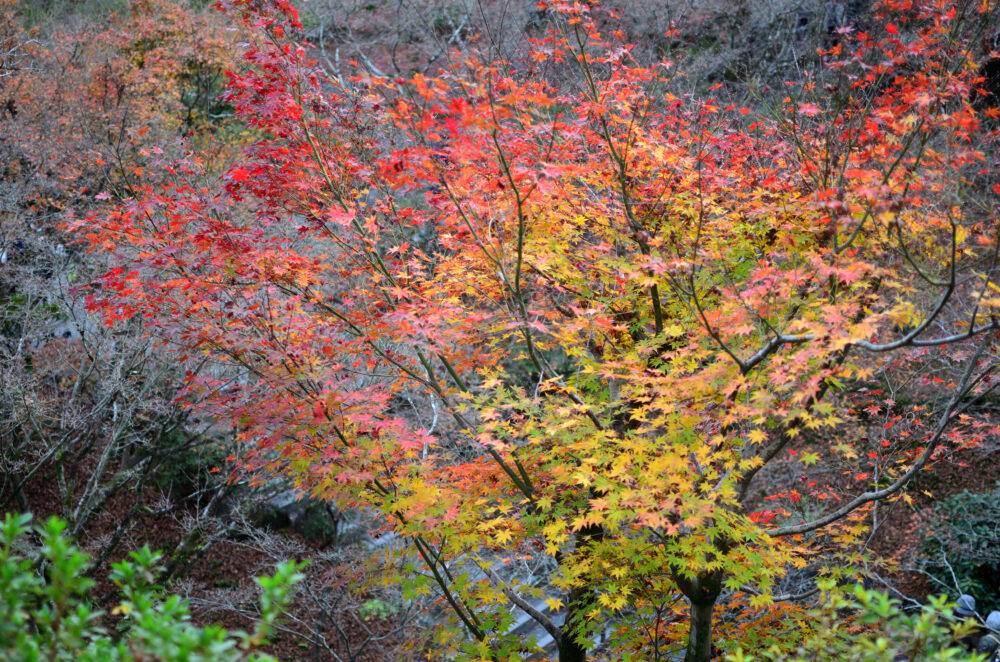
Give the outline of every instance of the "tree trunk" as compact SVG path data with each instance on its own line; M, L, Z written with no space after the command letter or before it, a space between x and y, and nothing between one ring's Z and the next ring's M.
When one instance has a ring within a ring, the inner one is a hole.
M559 650L559 662L586 662L588 648L576 641L573 633L577 625L581 624L586 617L586 611L593 605L595 597L592 588L588 585L571 589L568 594L566 618L562 630L563 634L557 642ZM581 551L588 545L602 541L604 536L603 526L591 524L579 530L575 536L576 550Z
M577 643L569 631L564 631L563 636L558 643L559 662L586 662L587 654L587 648Z
M681 591L690 601L689 639L684 662L709 662L712 658L712 623L714 607L722 588L723 575L721 571L699 573L695 578L687 578L678 573L674 573L674 578Z
M584 617L583 611L593 602L593 595L588 586L583 588L575 588L569 591L566 617L562 630L562 636L557 643L559 651L558 662L585 662L587 657L587 648L576 642L573 633L574 625Z
M684 662L709 662L712 657L712 622L714 607L714 599L711 603L703 604L691 603L691 609L689 631L689 640Z

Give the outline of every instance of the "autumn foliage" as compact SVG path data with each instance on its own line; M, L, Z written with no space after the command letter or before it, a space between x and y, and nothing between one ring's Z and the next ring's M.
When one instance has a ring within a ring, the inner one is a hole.
M169 166L164 185L133 186L134 198L112 214L93 214L76 225L94 248L116 249L121 264L104 276L89 305L110 323L137 317L185 362L212 366L188 379L187 391L236 431L244 446L238 469L261 478L283 475L317 498L378 511L389 528L409 541L424 580L413 592L434 591L468 633L467 654L482 659L520 659L532 645L507 634L519 609L538 621L556 641L562 661L579 660L604 636L615 659L655 659L672 646L687 646L687 661L711 658L713 613L720 599L740 616L715 644L735 647L747 631L766 622L778 639L796 629L772 603L783 575L810 562L839 580L870 560L863 544L873 503L904 497L908 481L942 454L976 445L997 429L991 410L1000 299L997 223L996 105L982 102L982 62L998 55L981 46L998 26L995 2L882 1L876 23L837 30L821 54L822 66L781 90L763 90L754 109L728 104L710 89L691 95L672 62L638 63L594 3L549 3L558 25L516 61L492 53L489 42L458 54L434 77L326 76L299 38L297 13L286 0L224 0L221 8L253 36L244 73L230 72L225 99L257 139L213 186L198 186L199 166L189 161ZM545 581L527 583L512 571L523 558L541 565Z

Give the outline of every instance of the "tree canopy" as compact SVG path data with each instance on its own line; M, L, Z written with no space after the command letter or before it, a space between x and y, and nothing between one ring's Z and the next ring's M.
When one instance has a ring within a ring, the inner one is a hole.
M302 26L288 0L225 0L219 3L250 35L245 70L229 71L226 98L255 139L215 185L204 185L195 159L164 163L164 182L135 186L134 197L114 213L89 215L74 224L95 249L115 249L118 261L88 300L109 324L137 318L184 362L211 366L189 376L187 390L205 411L234 427L244 446L238 469L259 478L286 476L315 497L379 512L387 526L408 541L421 568L411 592L436 591L470 636L465 652L475 659L519 659L532 645L509 633L519 610L537 621L556 642L562 662L584 660L593 641L608 636L622 659L650 659L649 648L675 636L673 611L687 614L687 662L711 659L713 612L721 598L745 610L716 640L739 643L740 631L781 613L775 582L822 553L824 575L850 577L867 557L862 543L873 504L903 497L908 482L942 452L975 446L997 429L992 410L999 299L996 154L997 106L985 88L980 43L998 26L996 2L883 0L875 24L838 29L819 54L818 66L777 92L760 88L754 109L714 97L715 89L691 89L672 61L638 62L609 13L593 2L541 3L554 25L515 58L485 39L452 57L435 75L383 76L359 66L354 76L330 76L298 36ZM526 582L510 569L520 558L538 564L541 581ZM804 473L797 485L781 479L790 462Z

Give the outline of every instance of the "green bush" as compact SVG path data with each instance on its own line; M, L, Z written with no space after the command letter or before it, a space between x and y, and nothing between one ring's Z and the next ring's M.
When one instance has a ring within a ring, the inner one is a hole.
M301 579L300 565L290 561L279 566L275 575L256 580L261 588L261 616L252 633L229 632L218 626L201 627L191 623L188 603L177 595L170 595L154 583L162 555L147 548L132 553L129 559L113 565L111 579L120 589L121 599L110 615L95 608L88 599L95 582L84 575L90 559L63 534L66 524L55 517L33 530L42 544L36 548L28 543L31 516L7 514L0 530L0 660L7 662L63 661L86 662L150 661L167 662L234 662L238 660L262 661L275 659L257 652L290 602L294 584Z
M971 619L959 623L951 614L952 606L944 596L930 598L929 604L916 611L905 612L898 601L890 599L886 594L866 589L859 584L847 589L837 588L831 580L820 583L824 598L822 605L809 613L813 633L793 648L772 647L766 650L747 652L740 650L726 658L728 662L891 662L904 659L913 662L983 662L984 656L969 652L960 646L961 640L975 632L977 626Z

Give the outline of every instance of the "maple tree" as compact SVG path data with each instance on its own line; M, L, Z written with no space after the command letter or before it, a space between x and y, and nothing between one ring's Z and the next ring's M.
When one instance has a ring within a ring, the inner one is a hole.
M246 55L251 70L231 74L226 99L258 139L213 188L197 185L197 165L173 164L165 184L136 187L134 200L109 215L90 215L76 224L93 248L117 250L121 263L103 277L90 303L110 324L137 317L186 361L211 361L214 369L189 376L187 388L215 416L234 425L244 446L240 469L261 478L283 476L319 499L378 510L424 565L416 592L436 591L470 636L467 654L484 659L517 659L531 647L509 635L515 609L524 611L551 635L564 662L584 660L593 640L607 633L621 659L656 659L672 632L671 595L686 597L686 661L711 659L713 615L722 598L763 619L782 575L823 555L826 573L840 578L868 559L861 543L875 503L905 497L906 483L943 453L978 444L997 429L990 412L998 323L996 106L978 103L982 36L997 22L997 3L884 0L877 29L844 30L822 55L825 66L761 100L765 113L681 92L672 63L638 64L616 32L599 32L592 3L549 3L560 19L522 60L468 49L435 75L328 77L296 39L298 16L287 0L225 0L219 3L256 36ZM544 582L528 583L507 570L512 559L544 557ZM403 405L418 394L434 404L435 419L423 423ZM781 482L790 463L803 480Z

